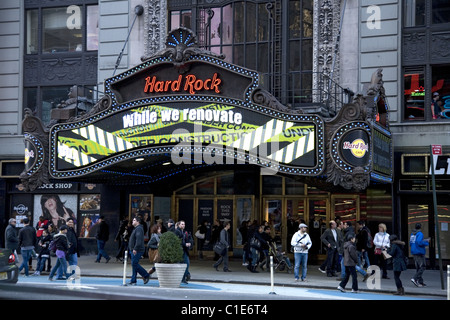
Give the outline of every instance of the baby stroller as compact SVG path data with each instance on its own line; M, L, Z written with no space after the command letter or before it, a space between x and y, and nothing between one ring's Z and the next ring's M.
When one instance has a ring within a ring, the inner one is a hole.
M277 243L271 242L269 246L269 255L272 255L273 257L274 270L284 271L285 269L289 274L292 269L293 269L293 265L291 263L289 257L284 253L286 252L282 252L280 247L275 244Z

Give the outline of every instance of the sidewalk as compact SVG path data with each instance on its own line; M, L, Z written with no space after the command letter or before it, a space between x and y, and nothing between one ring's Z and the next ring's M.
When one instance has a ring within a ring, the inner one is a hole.
M249 272L239 259L230 259L229 265L231 272L216 271L212 266L214 262L212 259L199 260L191 259L190 269L191 277L191 281L199 281L216 282L238 284L251 284L266 285L270 286L270 272L258 269L259 273L253 273ZM405 295L423 295L441 297L447 297L447 272L444 270L444 290L441 289L440 270L426 270L423 277L427 286L419 288L412 283L411 279L415 272L412 268L401 273L401 280L405 289ZM317 265L308 265L307 282L294 282L293 270L289 275L286 271L276 271L274 274L274 286L332 289L336 289L339 283L334 277L328 277L320 272ZM123 278L123 274L124 266L122 262L115 262L115 258L112 258L108 264L103 259L101 263L94 263L96 255L88 255L79 257L78 262L82 276L113 277L118 277ZM392 293L396 291L395 282L393 276L393 272L389 269L388 273L389 279L380 279L379 289L369 289L369 283L362 282L362 276L358 273L359 286L359 290L363 292L369 292ZM142 259L141 264L145 269L150 269L153 264L149 263L148 259ZM129 260L126 269L127 282L131 275L131 265ZM347 289L351 288L351 278L347 285ZM157 277L157 273L153 273L152 278ZM372 287L376 285L373 281ZM370 277L366 282L370 282Z

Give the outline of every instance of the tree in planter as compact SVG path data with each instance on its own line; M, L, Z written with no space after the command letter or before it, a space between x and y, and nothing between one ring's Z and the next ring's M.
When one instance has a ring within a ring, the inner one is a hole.
M183 250L181 244L181 239L177 237L174 233L169 231L164 233L160 237L160 241L158 247L159 254L161 259L161 263L167 263L171 264L176 263L183 263Z

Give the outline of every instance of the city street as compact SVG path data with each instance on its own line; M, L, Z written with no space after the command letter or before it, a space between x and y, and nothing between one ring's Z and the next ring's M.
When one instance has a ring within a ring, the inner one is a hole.
M308 266L308 282L294 282L293 273L279 272L274 272L273 295L270 279L270 272L261 270L257 273L251 273L243 266L239 260L231 259L230 264L232 272L217 272L212 266L212 260L191 260L190 270L192 278L188 285L182 284L180 288L172 289L159 288L156 272L145 286L139 276L137 286L123 286L123 263L111 261L107 264L94 262L94 257L89 255L78 258L79 278L75 281L49 281L47 273L36 277L32 276L26 277L21 274L16 285L9 286L0 291L1 298L18 299L46 299L47 295L53 299L96 299L105 300L150 299L190 301L195 300L256 300L260 301L283 300L434 300L446 300L446 290L440 290L439 271L433 270L428 270L423 274L428 286L423 288L417 288L410 282L410 278L414 271L410 269L404 272L401 278L404 284L406 296L397 296L392 294L395 290L394 279L380 279L379 288L370 289L370 279L365 283L359 275L359 294L351 293L351 280L347 286L347 292L343 293L336 290L339 283L335 278L329 278L317 270L317 266L312 265ZM130 282L131 266L128 262L126 269L126 276L125 283ZM142 259L141 263L147 270L151 266L147 259Z

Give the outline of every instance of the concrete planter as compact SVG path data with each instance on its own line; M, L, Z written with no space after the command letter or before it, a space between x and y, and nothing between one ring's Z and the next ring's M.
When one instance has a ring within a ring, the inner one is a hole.
M159 283L159 286L165 288L176 288L180 287L181 281L186 270L187 264L181 264L177 263L173 264L159 263L155 263L156 270Z

